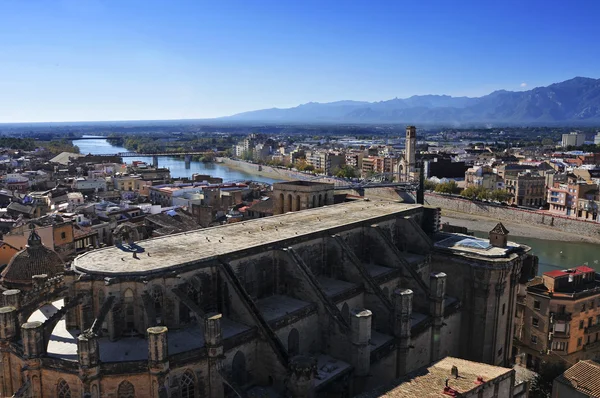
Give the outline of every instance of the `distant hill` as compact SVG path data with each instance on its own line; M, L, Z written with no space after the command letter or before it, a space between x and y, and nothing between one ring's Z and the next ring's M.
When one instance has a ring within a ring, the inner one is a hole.
M526 91L516 92L501 90L479 98L455 97L444 95L433 95L415 96L405 99L394 99L378 102L342 101L327 103L312 102L292 108L283 109L275 108L245 112L220 119L239 122L300 122L307 123L330 122L361 123L467 124L483 123L488 124L529 124L533 125L600 124L600 79L577 77L566 81Z

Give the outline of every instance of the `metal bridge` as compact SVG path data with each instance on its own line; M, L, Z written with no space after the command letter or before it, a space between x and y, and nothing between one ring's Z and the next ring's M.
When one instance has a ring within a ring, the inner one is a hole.
M189 156L211 154L215 154L214 152L208 151L183 151L181 152L169 152L149 153L127 152L121 152L110 154L98 154L93 156L114 157L152 157L156 156L159 157L188 155Z

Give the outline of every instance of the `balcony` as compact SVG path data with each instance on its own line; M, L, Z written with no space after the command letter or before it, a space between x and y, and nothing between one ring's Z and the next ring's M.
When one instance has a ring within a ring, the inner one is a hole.
M594 325L586 328L584 330L586 335L587 334L592 334L598 332L600 332L600 323L598 323Z
M570 313L551 313L552 316L554 320L559 321L563 321L570 322L572 319L572 314Z

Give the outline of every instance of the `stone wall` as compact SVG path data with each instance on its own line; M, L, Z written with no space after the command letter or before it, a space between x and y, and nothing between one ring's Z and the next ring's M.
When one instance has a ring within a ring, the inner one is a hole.
M527 210L505 206L469 200L449 195L443 195L431 193L425 193L425 205L452 211L483 216L504 221L511 221L526 224L537 224L560 231L597 238L600 238L600 223L582 220L578 220L564 216L554 215L546 211Z

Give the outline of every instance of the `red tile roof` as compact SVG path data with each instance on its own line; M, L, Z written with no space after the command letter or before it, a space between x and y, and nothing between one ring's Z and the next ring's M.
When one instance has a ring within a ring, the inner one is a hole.
M578 270L579 272L586 273L591 272L595 272L595 270L594 269L587 266L580 266L574 269Z
M564 271L560 270L554 270L552 271L544 272L544 274L543 275L552 277L556 278L557 277L568 275L568 273Z
M591 360L584 360L577 363L570 368L561 375L556 380L582 393L586 396L596 397L600 397L600 364Z

